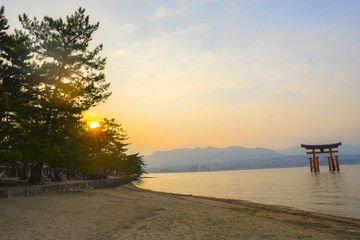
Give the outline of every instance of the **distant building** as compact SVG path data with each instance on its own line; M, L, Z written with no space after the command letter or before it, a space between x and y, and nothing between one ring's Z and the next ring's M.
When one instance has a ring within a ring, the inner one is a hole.
M200 166L200 171L209 171L210 170L208 166Z
M199 167L197 166L193 166L189 168L189 171L192 172L198 172L199 171Z

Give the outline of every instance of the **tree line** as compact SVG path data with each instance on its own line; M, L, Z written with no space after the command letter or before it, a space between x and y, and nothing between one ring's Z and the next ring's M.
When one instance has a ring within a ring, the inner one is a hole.
M32 20L25 14L18 16L22 29L15 29L12 33L8 33L9 25L4 13L5 9L1 6L0 11L0 128L0 165L21 169L22 178L26 178L30 172L29 181L33 183L42 181L42 172L45 165L50 169L66 168L74 172L80 172L84 175L91 173L99 173L108 174L113 171L126 175L144 173L144 163L140 154L126 155L127 137L120 124L116 123L114 119L103 119L98 128L90 129L84 119L84 113L91 108L105 101L111 94L104 73L106 59L99 55L103 48L102 44L89 48L93 33L98 29L99 23L92 24L84 9L80 8L65 19L46 16L39 20L35 16Z

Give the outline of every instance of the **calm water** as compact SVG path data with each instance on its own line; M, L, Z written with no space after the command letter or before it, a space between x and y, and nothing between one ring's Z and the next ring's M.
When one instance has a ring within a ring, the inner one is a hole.
M321 173L311 173L308 167L300 168L268 169L209 172L183 173L161 173L147 174L140 180L136 182L137 186L146 189L158 191L216 197L247 200L260 203L286 206L304 210L360 219L360 165L342 165L339 172L329 172L325 166L321 166Z

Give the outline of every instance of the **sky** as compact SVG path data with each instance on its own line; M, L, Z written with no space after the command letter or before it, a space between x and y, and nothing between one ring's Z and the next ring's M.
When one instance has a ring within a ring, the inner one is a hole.
M56 18L73 14L78 7L84 7L92 22L100 22L100 29L94 34L93 46L102 43L105 47L100 55L107 58L105 74L111 85L112 96L104 103L90 110L87 115L93 119L113 118L124 127L129 137L129 152L148 155L157 150L168 150L176 148L215 147L241 146L246 147L262 147L277 150L302 144L317 144L339 142L345 144L360 145L360 0L337 1L325 0L261 0L249 1L183 0L173 1L77 0L50 1L46 0L1 0L0 5L5 6L5 14L12 29L19 28L18 15L23 13L39 19L46 15Z

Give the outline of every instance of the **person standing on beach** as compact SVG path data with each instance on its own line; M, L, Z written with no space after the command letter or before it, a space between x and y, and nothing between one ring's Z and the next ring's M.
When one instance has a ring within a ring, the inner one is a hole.
M61 169L59 173L61 182L65 181L64 180L64 173L62 169Z

